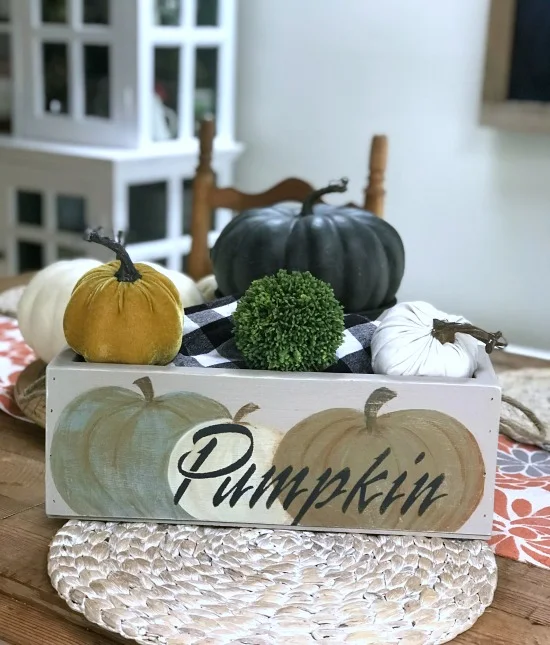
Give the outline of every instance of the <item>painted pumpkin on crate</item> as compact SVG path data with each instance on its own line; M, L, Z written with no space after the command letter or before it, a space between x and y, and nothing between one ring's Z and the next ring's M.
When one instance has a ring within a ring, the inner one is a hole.
M61 351L65 348L67 344L63 328L63 319L65 308L70 299L74 287L81 277L90 270L101 265L100 261L89 258L79 258L71 260L63 260L50 264L36 273L25 288L18 304L17 313L18 324L25 343L33 350L37 357L48 363Z
M384 386L372 392L362 411L351 409L329 409L310 416L297 424L284 436L275 455L274 464L279 472L291 465L295 474L303 468L307 469L305 478L300 480L300 488L322 492L310 506L304 508L304 496L297 496L287 509L297 525L392 530L418 530L440 532L455 532L468 520L483 496L485 475L483 458L476 440L466 427L456 419L442 412L426 409L406 409L380 414L381 407L398 395ZM281 502L285 499L285 492L280 495Z
M404 247L399 234L388 222L360 208L347 206L335 206L316 202L324 194L343 192L347 189L347 179L312 193L299 208L280 204L266 208L244 211L231 220L219 235L211 251L213 270L221 294L241 297L253 281L266 275L273 275L280 269L307 271L331 285L337 298L348 312L369 312L390 306L394 301L404 273Z
M122 243L100 235L98 231L89 231L86 237L89 241L98 243L114 251L118 259L92 269L82 276L75 286L64 313L63 326L67 344L88 362L132 364L151 364L166 365L174 359L180 349L183 330L183 307L179 293L171 279L151 266L141 263L133 263Z
M235 506L228 499L216 506L213 502L229 471L234 482L254 463L257 468L249 482L256 485L270 468L281 435L276 431L245 422L244 418L258 408L253 404L244 405L233 418L227 409L215 400L193 392L171 392L156 397L150 377L135 380L136 391L124 387L110 386L92 389L75 398L64 408L56 425L50 449L50 472L58 493L76 514L94 517L146 518L158 517L171 520L193 519L242 522L259 521L290 524L290 517L277 499L268 509L260 503L251 511L247 496ZM218 472L218 476L186 481L185 472ZM244 458L250 461L235 468L236 461Z
M191 517L182 507L174 503L167 476L169 461L175 445L183 435L198 425L216 419L230 417L229 411L215 400L191 392L173 392L156 396L150 379L145 377L135 381L136 391L123 387L108 386L92 389L73 399L63 410L56 425L50 449L50 470L56 488L69 507L77 514L98 517L128 517L132 518L161 517L168 519L185 519Z
M284 510L280 501L276 499L267 507L264 498L250 506L255 490L262 486L265 474L271 469L275 452L283 435L276 430L250 422L245 418L259 408L253 403L242 406L233 418L229 414L208 421L183 434L175 447L170 460L170 482L175 498L187 513L201 520L244 523L291 524L291 516ZM193 464L204 463L201 469L201 479L185 479L185 474L193 470ZM241 488L241 493L235 493L231 490L242 477L247 481ZM212 475L206 479L205 473ZM248 472L254 465L253 472Z

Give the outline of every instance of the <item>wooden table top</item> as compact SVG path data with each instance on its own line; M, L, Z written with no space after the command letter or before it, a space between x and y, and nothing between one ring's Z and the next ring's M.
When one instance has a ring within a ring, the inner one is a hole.
M0 413L0 644L19 645L100 645L129 642L87 622L80 614L72 611L51 586L47 572L47 557L50 540L65 521L46 518L44 510L44 431L35 425L17 420ZM470 630L456 638L453 643L465 645L550 645L550 571L497 557L499 573L498 587L492 605ZM498 360L499 367L548 366L544 362L501 354ZM21 281L21 278L0 278L0 292Z

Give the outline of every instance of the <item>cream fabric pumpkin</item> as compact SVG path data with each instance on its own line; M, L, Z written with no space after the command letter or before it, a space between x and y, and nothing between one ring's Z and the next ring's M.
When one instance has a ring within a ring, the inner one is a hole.
M212 301L216 299L216 291L218 287L216 279L214 275L210 274L202 278L197 282L197 286L201 292L204 298L205 302Z
M184 308L190 307L202 304L205 302L202 294L194 280L184 273L168 269L161 265L151 262L141 262L152 267L170 279L176 287L179 293Z
M38 272L30 281L24 291L18 304L17 315L19 328L25 342L39 358L48 363L67 345L63 329L63 315L75 284L85 273L102 264L97 260L85 258L54 262Z
M463 316L451 315L440 311L428 303L420 301L400 303L391 308L380 317L378 326L373 335L371 343L372 364L374 372L380 374L408 376L472 377L476 369L478 350L482 343L468 334L457 333L454 342L442 343L432 335L433 323L434 319L460 323L469 323Z

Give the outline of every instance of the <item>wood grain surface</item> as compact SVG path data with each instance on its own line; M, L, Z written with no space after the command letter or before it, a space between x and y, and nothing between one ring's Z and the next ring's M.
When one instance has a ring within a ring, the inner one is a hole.
M64 522L47 518L44 513L44 431L32 424L17 420L0 413L0 644L17 645L101 645L128 642L89 623L79 614L71 610L52 588L47 573L47 556L50 540ZM550 571L498 557L499 581L493 604L469 631L456 638L453 643L464 645L550 645ZM549 366L545 362L498 354L494 361L499 369L527 366ZM13 285L9 278L0 279L0 292Z

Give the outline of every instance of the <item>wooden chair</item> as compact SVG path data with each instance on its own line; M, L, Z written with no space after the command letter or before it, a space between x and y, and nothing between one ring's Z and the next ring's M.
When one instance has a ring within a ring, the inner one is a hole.
M190 228L192 239L191 249L188 258L186 273L196 281L212 272L208 242L212 210L224 208L237 212L253 208L263 208L276 203L294 201L300 202L314 190L311 184L299 178L287 178L261 193L245 193L231 187L221 188L216 186L214 173L212 167L212 156L215 131L215 124L213 118L207 118L202 121L199 136L199 161L193 183L192 211ZM385 193L384 182L387 159L388 142L386 135L375 135L371 141L368 179L364 194L364 203L361 207L379 217L383 217Z

